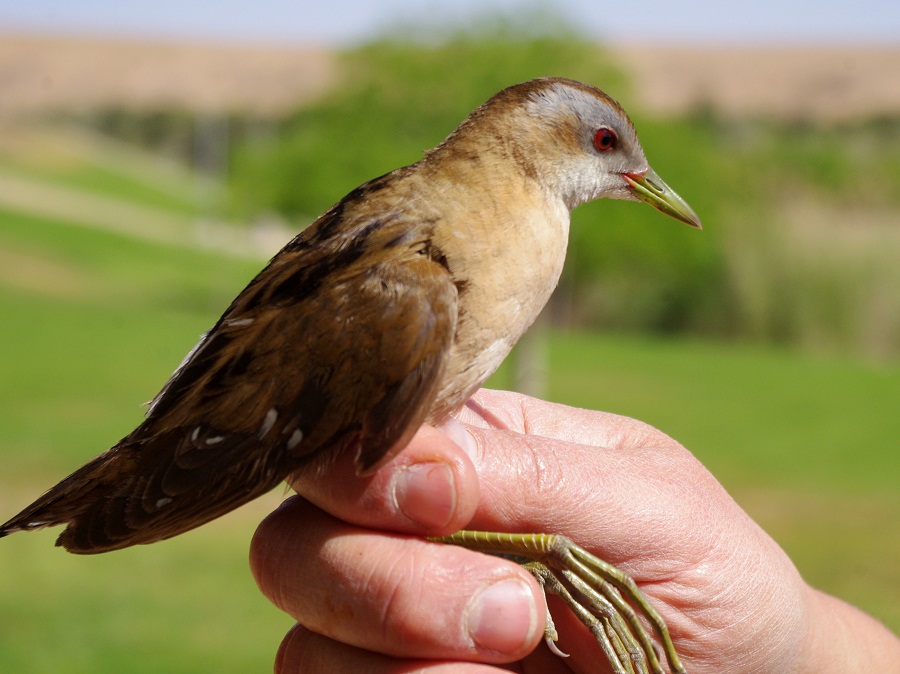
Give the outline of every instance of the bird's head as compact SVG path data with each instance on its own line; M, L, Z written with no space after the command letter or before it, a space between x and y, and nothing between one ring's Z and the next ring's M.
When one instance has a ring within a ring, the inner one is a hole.
M513 86L500 92L472 114L459 131L478 130L478 135L492 145L491 149L516 163L526 175L537 178L542 185L557 195L571 209L583 203L601 198L639 200L684 223L700 228L700 220L688 204L653 171L646 159L632 122L618 103L597 88L572 80L561 78L541 78Z

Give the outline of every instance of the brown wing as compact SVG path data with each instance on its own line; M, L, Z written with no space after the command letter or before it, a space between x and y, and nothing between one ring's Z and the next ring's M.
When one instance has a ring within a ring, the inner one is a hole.
M242 293L175 374L151 406L147 419L119 444L72 475L0 529L0 534L69 522L58 542L72 552L93 553L161 540L203 524L268 491L313 456L330 451L355 451L358 473L369 472L406 444L432 406L456 324L456 290L445 268L430 256L426 234L399 221L370 220L337 235L327 232L328 215L311 234L291 242Z

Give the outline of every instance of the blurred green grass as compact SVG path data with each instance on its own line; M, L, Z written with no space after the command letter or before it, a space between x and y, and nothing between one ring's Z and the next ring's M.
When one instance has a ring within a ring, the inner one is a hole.
M4 314L15 319L0 322L3 357L3 444L12 443L19 449L12 461L31 455L36 446L51 449L37 458L58 461L82 454L76 449L82 441L92 445L102 437L107 445L115 428L123 436L141 414L140 402L151 398L190 347L213 322L224 305L258 270L260 263L138 241L117 234L91 230L54 221L0 210L0 247L6 257L27 259L25 267L5 266L0 272L3 291L0 302ZM130 408L111 409L121 395L133 401ZM130 409L131 415L123 421L122 413Z
M137 241L124 236L0 210L0 247L8 257L27 257L29 267L0 270L0 312L10 320L0 321L0 429L0 458L4 467L0 484L0 507L8 516L54 482L131 430L143 412L142 402L151 398L202 332L208 328L234 294L257 272L262 263ZM277 491L236 515L183 540L97 557L74 557L52 547L55 531L4 539L0 549L0 672L139 672L254 671L270 668L279 640L291 623L256 592L246 561L249 540L256 523L283 495ZM29 277L28 270L51 276L50 282Z
M900 397L900 377L895 369L759 347L580 333L551 333L549 344L549 399L631 415L657 425L692 449L760 523L786 548L810 582L865 608L896 629L900 628L900 580L896 575L900 536L896 402ZM3 211L0 215L0 247L43 261L42 269L62 269L80 281L71 287L15 282L3 271L0 299L3 376L0 380L0 455L4 468L0 482L0 506L9 515L59 478L127 433L141 416L140 403L151 397L196 339L262 264L173 247L136 242L123 236ZM143 672L250 671L268 668L289 621L256 592L246 564L247 549L254 524L284 495L277 491L261 501L191 534L156 545L82 559L52 548L55 531L21 535L0 541L0 671ZM508 371L499 372L493 385L508 386Z
M43 532L14 538L0 548L0 565L4 580L0 595L0 670L7 672L242 672L270 670L279 641L292 622L258 594L245 561L254 523L244 514L182 540L94 557L75 557L52 547L53 532ZM255 509L257 520L264 513Z

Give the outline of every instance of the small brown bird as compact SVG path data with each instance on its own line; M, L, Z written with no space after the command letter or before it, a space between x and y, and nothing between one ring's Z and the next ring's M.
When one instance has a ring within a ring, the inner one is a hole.
M562 78L545 78L506 88L473 112L447 139L417 162L360 185L284 247L234 301L188 356L149 406L145 420L118 444L85 465L0 527L0 535L66 523L57 543L73 553L98 553L172 537L218 517L268 491L322 453L353 452L359 475L371 473L402 449L422 423L439 423L460 408L494 371L543 308L558 281L566 253L570 209L597 198L637 199L699 229L696 213L649 168L631 121L617 103L597 88ZM484 550L507 546L475 534L459 536L454 543L482 540ZM647 607L626 587L624 592L646 612ZM648 661L654 661L652 645L644 647Z

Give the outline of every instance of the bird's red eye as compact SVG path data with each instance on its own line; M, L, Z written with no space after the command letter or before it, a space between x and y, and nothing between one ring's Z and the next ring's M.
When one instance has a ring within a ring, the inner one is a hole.
M617 143L617 134L611 129L604 127L598 130L595 135L593 140L594 146L598 151L605 152L613 149Z

